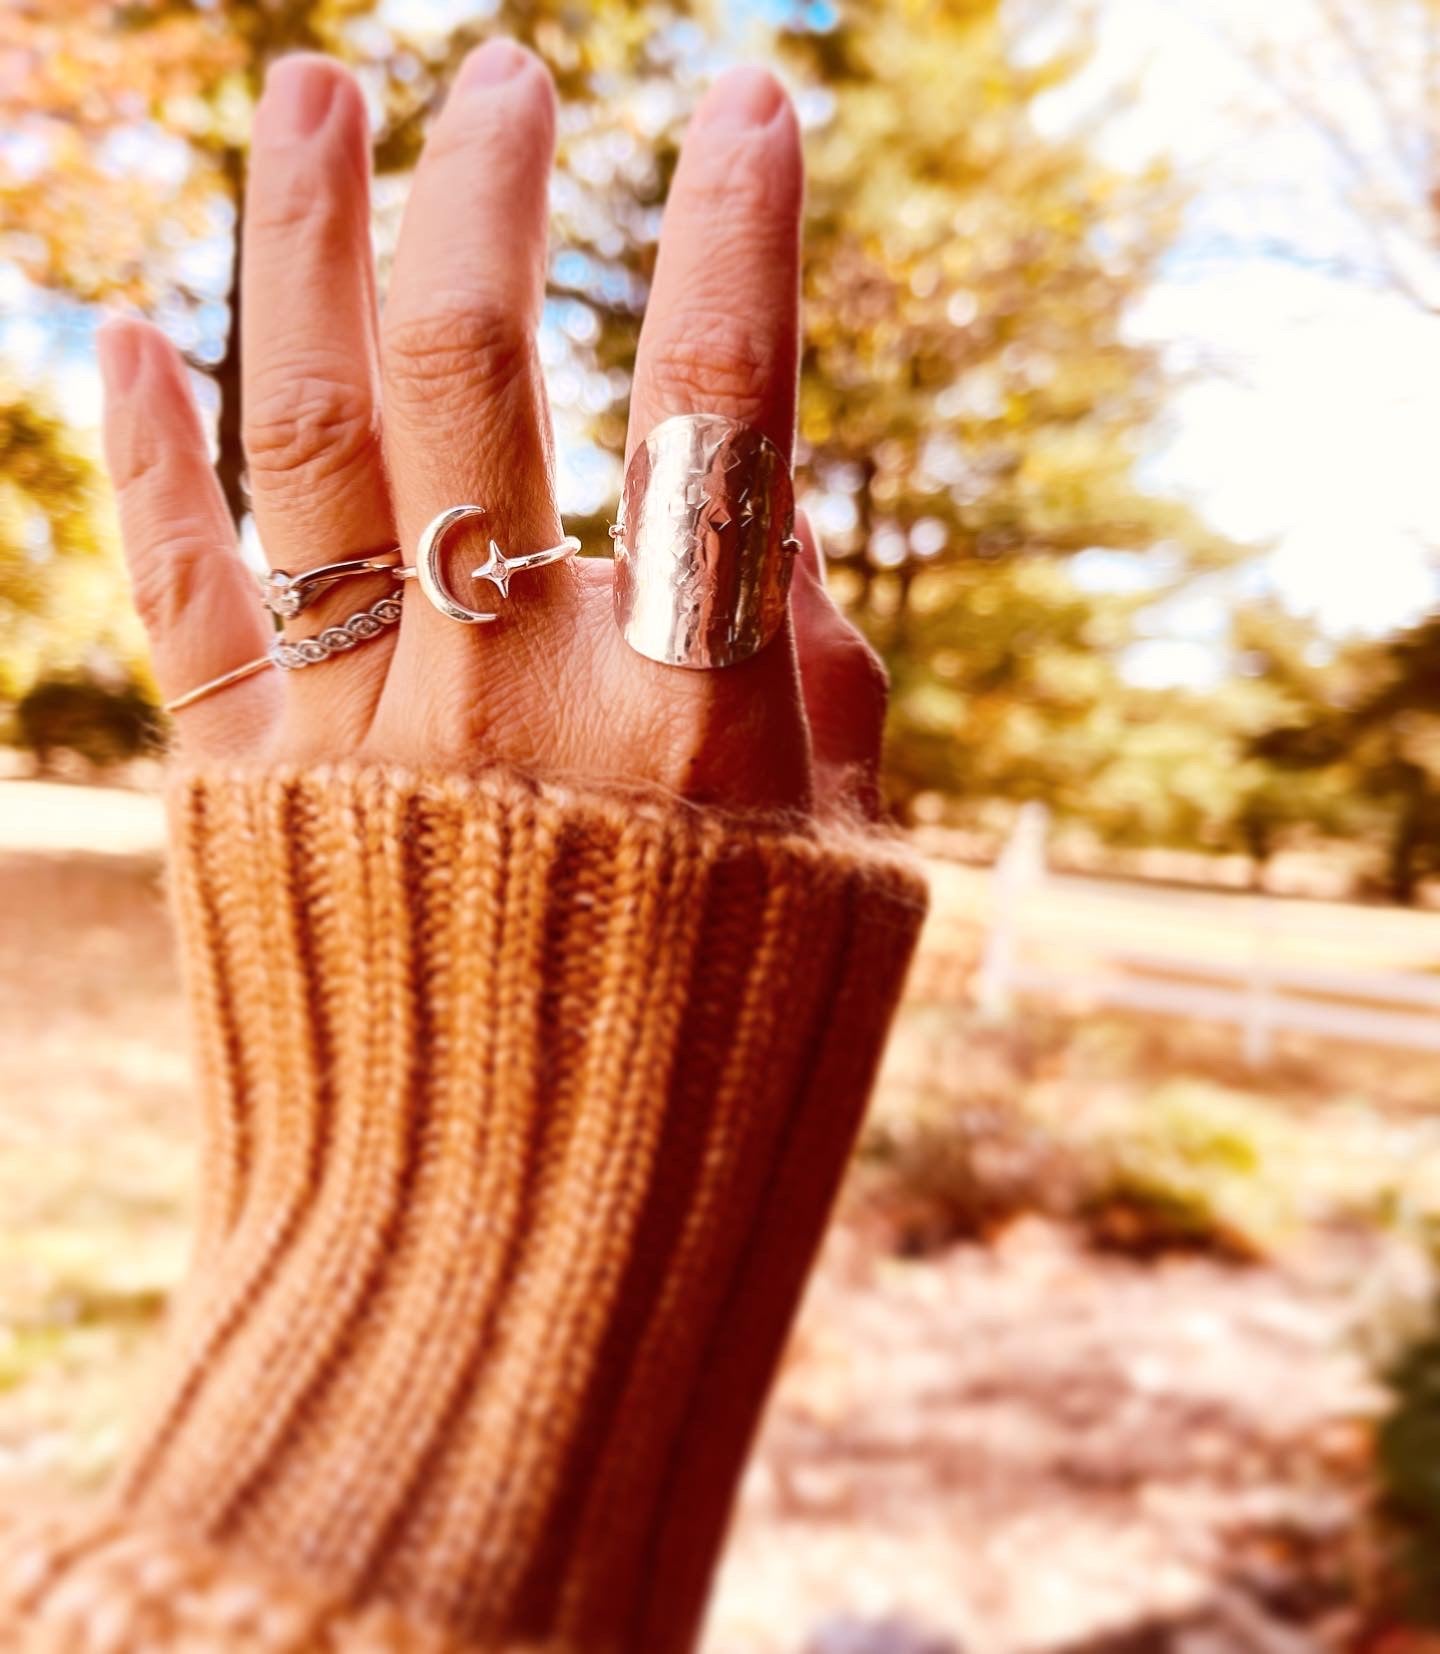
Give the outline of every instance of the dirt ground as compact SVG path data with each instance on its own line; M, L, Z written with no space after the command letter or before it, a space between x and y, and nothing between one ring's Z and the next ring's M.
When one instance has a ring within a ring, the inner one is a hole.
M706 1654L959 1654L1174 1650L1178 1654L1293 1654L1354 1646L1350 1600L1368 1418L1378 1405L1356 1333L1376 1256L1357 1239L1246 1267L1199 1255L1146 1261L1094 1252L1065 1224L1032 1216L1010 1223L987 1244L957 1243L917 1258L895 1257L854 1199L827 1247L749 1473L704 1647ZM167 1290L184 1264L191 1170L183 1030L159 889L159 822L154 800L77 788L0 784L0 1492L96 1481L116 1454Z

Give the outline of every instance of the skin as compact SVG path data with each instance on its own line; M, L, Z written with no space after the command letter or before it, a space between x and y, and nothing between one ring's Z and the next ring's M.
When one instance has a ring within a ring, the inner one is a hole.
M382 318L369 242L369 132L359 87L339 65L303 54L274 65L256 115L243 254L243 424L257 528L272 565L295 571L397 544L411 551L430 517L456 501L482 502L488 515L446 543L448 580L462 596L491 536L515 554L561 538L553 485L553 440L536 344L547 254L546 198L555 134L555 90L541 61L509 40L492 40L466 58L414 177ZM266 672L176 714L185 760L386 761L417 769L470 769L497 762L576 781L647 783L720 807L823 813L872 809L886 686L877 659L824 593L822 557L804 517L788 628L748 663L713 673L663 667L629 650L612 623L609 563L580 559L519 576L495 624L464 627L438 614L408 581L401 624L349 653L300 673ZM676 413L718 411L759 427L790 457L796 412L802 164L796 115L778 82L763 70L742 67L719 78L696 110L673 184L636 366L628 446ZM135 594L167 699L264 651L273 634L236 544L182 360L158 328L127 318L101 329L106 447ZM286 629L309 636L394 589L384 577L343 581Z

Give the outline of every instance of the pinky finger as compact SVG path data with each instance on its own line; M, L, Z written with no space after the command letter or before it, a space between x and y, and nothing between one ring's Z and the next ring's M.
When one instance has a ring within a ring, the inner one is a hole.
M883 662L826 591L824 553L806 513L797 510L795 532L800 545L791 592L791 607L800 667L802 693L811 736L817 802L823 810L875 820L880 813L879 774L889 683Z
M163 333L149 324L128 319L109 323L99 333L99 353L105 393L104 432L107 462L117 497L122 535L136 606L149 638L157 679L168 700L264 654L273 635L237 549L233 526L210 461L205 436L181 357ZM279 714L280 687L266 671L201 699L175 714L183 752L193 758L235 757L258 750Z

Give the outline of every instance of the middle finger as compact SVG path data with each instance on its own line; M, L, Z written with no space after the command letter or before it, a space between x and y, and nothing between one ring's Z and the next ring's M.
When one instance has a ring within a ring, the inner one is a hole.
M540 640L579 597L573 571L565 563L518 575L514 598L505 602L490 583L470 581L492 537L512 557L555 544L561 535L552 482L552 438L535 337L543 297L547 247L547 186L554 146L555 102L550 76L536 57L509 41L495 40L473 52L463 65L417 170L406 210L382 329L385 442L399 529L409 558L430 519L454 504L480 504L487 515L455 531L443 559L450 588L465 607L498 612L497 622L465 625L441 615L411 583L394 664L376 721L377 746L419 739L434 756L468 756L505 713L507 698L519 695Z

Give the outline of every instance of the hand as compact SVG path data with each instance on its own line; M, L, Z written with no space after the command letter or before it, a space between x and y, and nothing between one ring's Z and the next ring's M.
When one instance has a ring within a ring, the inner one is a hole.
M424 525L445 506L471 500L487 507L477 538L456 532L455 570L473 568L491 535L512 555L559 541L549 416L535 341L547 263L546 191L554 144L555 95L544 65L513 43L495 39L466 58L413 179L382 321L370 248L369 135L360 89L341 67L319 56L290 56L273 67L256 116L242 254L243 422L256 524L271 565L295 571L399 544L410 562ZM789 627L745 664L710 672L662 667L628 649L612 623L609 562L576 559L519 576L496 623L469 627L444 618L407 582L400 625L347 653L299 673L264 672L177 713L181 753L191 761L257 756L284 763L368 759L423 769L506 763L549 777L656 784L689 798L736 807L811 809L872 799L885 695L880 664L824 594L819 553L804 521ZM696 111L674 180L634 377L628 447L674 413L718 411L759 427L790 458L796 411L802 165L797 120L781 86L763 70L738 69L720 78ZM164 693L171 698L264 652L273 633L236 543L180 357L157 328L125 319L102 329L106 445L133 583ZM396 588L383 576L349 579L326 592L292 631L300 636L333 624Z

